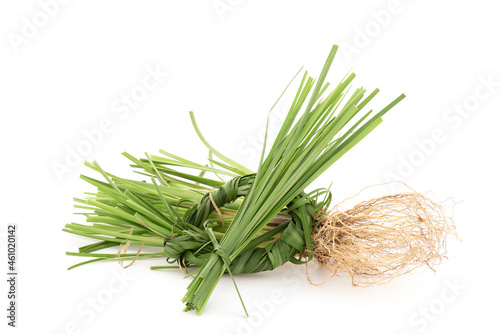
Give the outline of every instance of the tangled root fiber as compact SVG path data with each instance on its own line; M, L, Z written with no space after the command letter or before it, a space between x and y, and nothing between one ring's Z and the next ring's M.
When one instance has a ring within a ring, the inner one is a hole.
M386 283L423 265L427 266L434 271L433 267L446 258L446 236L456 234L452 219L446 216L442 207L420 193L413 192L386 196L362 202L347 211L339 211L338 205L324 215L313 233L314 257L315 262L332 273L332 277L342 272L347 273L355 286L367 286Z

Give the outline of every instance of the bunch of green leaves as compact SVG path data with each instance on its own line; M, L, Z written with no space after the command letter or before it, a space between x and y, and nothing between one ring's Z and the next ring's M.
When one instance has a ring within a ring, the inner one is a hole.
M321 189L310 192L305 198L299 198L307 186L343 155L381 123L383 115L402 99L403 94L379 112L364 111L364 107L376 96L378 89L367 95L365 88L357 88L349 95L350 86L355 76L352 72L327 94L330 84L325 79L338 48L334 45L319 77L316 81L305 72L285 120L274 142L266 154L266 139L254 180L245 197L224 205L217 212L209 215L205 229L210 232L211 242L195 247L206 252L206 263L190 275L195 276L183 300L186 304L186 310L193 309L200 315L222 275L228 271L232 262L256 240L265 244L273 241L267 237L277 238L274 227L290 219L288 212L313 198L320 208L327 208L330 199L328 190ZM81 178L96 187L98 191L86 194L84 199L76 199L76 208L86 210L82 213L88 224L71 223L65 226L64 231L99 241L82 247L76 252L68 252L69 255L92 258L71 267L102 260L129 260L153 258L165 258L164 242L175 237L193 234L201 230L184 221L185 214L198 204L205 194L225 184L225 179L250 175L252 171L222 154L210 145L201 133L191 112L192 122L196 132L209 151L208 164L204 165L190 161L162 150L162 156L148 155L140 160L127 153L123 154L130 160L135 171L149 180L138 181L119 177L105 171L95 162L85 164L103 177L103 181L85 176ZM126 254L102 253L102 250L127 244L146 245L150 251ZM313 250L311 234L304 234L308 254L291 261L298 263L311 259ZM316 201L321 194L326 196L323 202ZM313 227L302 227L304 231L312 232ZM156 268L165 268L178 266L161 266Z
M201 134L192 113L191 114L193 124L200 137L210 149L209 165L201 165L160 149L161 156L146 154L146 158L138 159L126 152L122 154L132 161L132 166L138 174L147 177L151 182L134 180L119 177L103 170L97 162L85 162L85 165L102 176L103 181L83 175L80 178L97 188L96 192L86 192L84 198L75 198L75 208L86 211L76 213L85 217L87 224L72 223L66 224L63 231L100 241L79 248L78 252L67 252L68 255L92 258L83 262L73 265L70 269L89 263L104 260L126 260L156 258L166 258L163 250L164 240L186 234L186 222L182 221L186 213L199 202L204 194L225 184L224 178L230 178L247 175L252 171L222 155L207 143ZM212 230L219 241L232 222L243 200L239 199L220 208L220 214L212 213L208 218L218 223ZM123 254L97 252L106 249L121 246L126 244L146 246L155 252L147 252ZM272 225L263 230L262 235L274 226L289 219L287 213L283 212L271 220ZM221 159L212 158L214 150ZM170 266L159 266L153 268L169 268ZM213 176L208 178L207 173Z

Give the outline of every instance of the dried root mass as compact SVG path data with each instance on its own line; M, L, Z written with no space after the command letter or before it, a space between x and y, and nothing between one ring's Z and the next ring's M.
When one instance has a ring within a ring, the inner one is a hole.
M446 216L442 207L421 194L415 192L397 194L365 201L346 211L340 211L337 206L326 214L313 233L314 253L314 260L322 267L332 272L332 276L341 272L345 272L351 276L353 285L365 286L386 283L396 277L407 273L423 265L427 265L431 269L442 261L446 253L446 235L455 235L455 227L452 220Z

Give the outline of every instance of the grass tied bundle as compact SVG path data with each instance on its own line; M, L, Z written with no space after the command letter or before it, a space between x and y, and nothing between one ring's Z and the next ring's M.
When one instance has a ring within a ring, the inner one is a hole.
M98 240L68 255L92 258L70 268L93 262L108 260L133 261L150 258L163 258L174 265L155 266L154 269L179 268L186 272L191 268L197 269L188 275L193 278L183 299L187 310L194 310L201 315L220 278L227 273L233 280L243 305L243 301L233 275L272 270L288 262L303 264L315 259L321 264L333 271L347 271L355 274L384 273L400 260L396 254L385 266L361 259L359 252L384 252L395 247L408 247L402 243L391 245L390 239L404 231L411 237L417 230L435 224L433 217L406 230L402 221L430 211L425 210L419 214L403 214L396 228L376 229L377 219L396 222L394 214L404 206L412 208L422 203L400 201L392 212L384 211L391 198L363 204L348 212L326 214L332 197L328 188L304 191L312 182L379 125L382 121L382 116L403 99L403 94L377 113L365 108L378 93L377 89L368 94L362 87L349 91L356 74L350 73L332 88L325 80L338 48L334 45L317 80L304 73L285 119L274 142L270 145L265 141L257 171L254 172L220 153L203 137L192 113L191 118L196 132L209 151L208 165L199 164L162 150L160 156L146 154L144 158L139 159L127 153L123 153L132 163L132 168L148 180L138 181L119 177L103 170L97 162L86 162L87 166L102 176L103 180L82 176L84 180L96 187L97 191L75 200L88 224L69 223L63 231ZM139 246L139 253L126 253L127 249L132 245ZM407 253L408 257L422 257L423 253ZM101 252L109 248L119 248L120 252ZM429 255L433 256L432 242L427 244ZM381 248L371 242L375 236L379 240ZM350 259L358 261L345 260L351 247ZM402 265L413 264L411 260Z

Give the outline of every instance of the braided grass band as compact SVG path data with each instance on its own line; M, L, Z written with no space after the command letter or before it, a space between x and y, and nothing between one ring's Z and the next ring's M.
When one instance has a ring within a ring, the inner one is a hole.
M286 207L291 218L252 240L240 255L231 261L230 269L233 274L246 273L252 273L271 270L289 261L295 263L303 263L296 255L303 255L306 249L309 250L308 261L312 258L312 243L311 236L316 215L320 209L315 199L308 198L303 192ZM208 229L219 223L207 218L215 209L213 201L217 207L221 207L234 201L238 198L246 195L256 175L248 175L234 178L211 193L212 199L210 199L210 193L205 194L197 205L193 206L184 216L184 228L181 234L171 239L165 239L164 252L168 259L176 261L186 266L201 267L215 250Z

